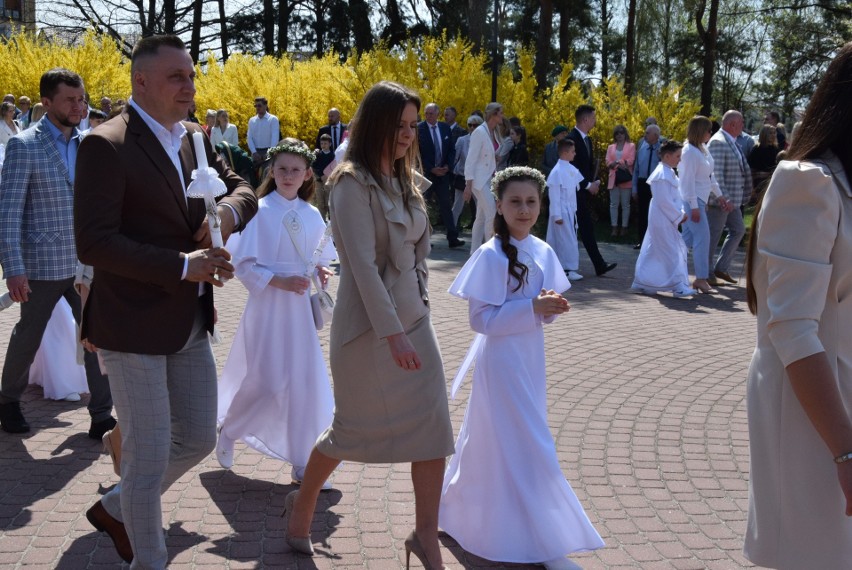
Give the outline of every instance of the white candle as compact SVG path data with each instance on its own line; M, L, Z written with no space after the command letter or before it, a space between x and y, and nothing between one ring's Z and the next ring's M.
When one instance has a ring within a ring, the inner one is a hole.
M200 132L195 132L193 135L193 141L196 153L197 161L198 165L198 169L206 169L208 166L206 154L203 139L204 135Z

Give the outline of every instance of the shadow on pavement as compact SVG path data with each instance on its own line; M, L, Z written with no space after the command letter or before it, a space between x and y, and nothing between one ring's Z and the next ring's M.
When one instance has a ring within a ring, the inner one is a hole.
M299 561L299 568L316 568L311 559L291 552L284 539L283 512L284 499L288 493L299 488L295 485L283 485L242 476L229 471L220 470L201 473L199 478L209 495L232 529L232 534L212 541L215 546L206 551L227 560L244 563L259 560L257 568L263 568L266 556L275 557L275 564ZM312 536L317 559L329 558L334 559L341 557L333 554L326 539L334 533L340 521L340 516L328 510L341 501L342 494L336 490L320 492L312 525ZM288 560L279 558L288 554L294 558ZM286 464L282 469L290 469Z

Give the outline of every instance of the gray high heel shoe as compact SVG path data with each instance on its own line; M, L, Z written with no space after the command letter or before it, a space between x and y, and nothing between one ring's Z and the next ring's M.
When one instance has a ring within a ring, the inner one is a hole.
M311 541L310 536L306 537L296 537L288 535L290 516L293 511L295 501L299 491L292 491L285 497L284 512L281 514L284 520L285 534L285 541L290 547L294 551L310 556L314 556L314 550Z

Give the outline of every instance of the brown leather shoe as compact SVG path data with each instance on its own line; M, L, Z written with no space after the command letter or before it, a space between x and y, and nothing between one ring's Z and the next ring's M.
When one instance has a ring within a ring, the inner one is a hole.
M714 276L719 279L721 279L727 282L732 284L736 284L737 282L731 275L726 272L717 270L714 272Z
M105 509L99 500L86 513L86 518L98 531L105 532L110 536L119 555L123 560L129 563L133 561L133 554L129 539L124 524L111 516Z
M718 280L714 275L710 275L706 280L706 281L710 286L715 287L719 286L721 284Z

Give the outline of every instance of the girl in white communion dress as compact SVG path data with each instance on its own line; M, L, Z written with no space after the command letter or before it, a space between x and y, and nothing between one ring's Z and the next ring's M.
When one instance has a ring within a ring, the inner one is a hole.
M573 552L597 549L604 545L561 471L554 443L547 421L546 382L543 326L571 308L561 293L571 286L554 251L543 241L529 234L539 215L544 179L537 170L511 166L494 177L493 186L498 197L494 238L482 245L464 266L448 292L468 300L470 325L479 334L469 355L477 357L471 395L453 457L444 477L438 524L467 551L489 560L518 563L540 563L551 569L580 568L565 556ZM453 386L453 395L466 371L464 364Z

